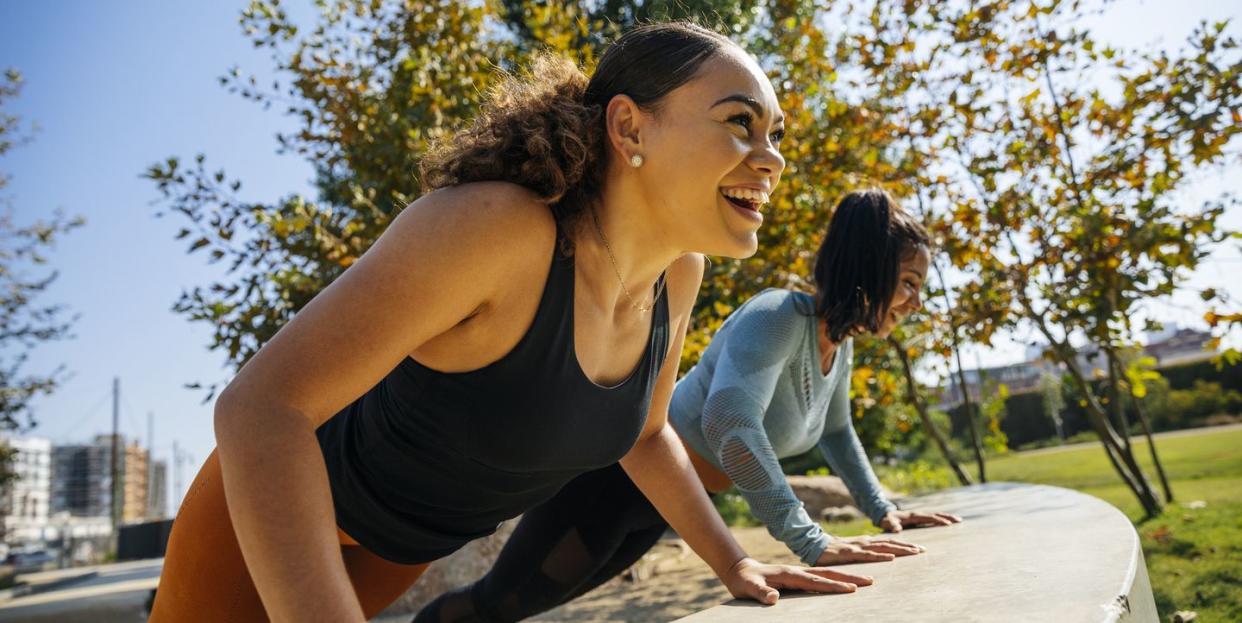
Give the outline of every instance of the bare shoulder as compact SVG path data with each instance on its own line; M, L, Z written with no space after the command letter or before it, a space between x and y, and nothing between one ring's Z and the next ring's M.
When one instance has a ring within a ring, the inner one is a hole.
M693 253L688 253L681 256L672 263L667 270L666 277L670 308L670 315L676 318L682 318L690 314L700 289L704 274L706 262L703 254Z
M218 404L245 405L279 403L306 415L316 427L369 389L411 353L509 293L537 263L544 275L557 230L550 209L526 190L510 184L490 183L465 185L433 192L415 201L400 214L369 250L312 300L248 362L221 397Z
M531 191L519 185L505 182L478 182L436 190L411 203L394 221L387 234L397 238L413 237L452 249L454 255L480 254L506 263L534 260L544 257L556 238L556 224L551 209Z

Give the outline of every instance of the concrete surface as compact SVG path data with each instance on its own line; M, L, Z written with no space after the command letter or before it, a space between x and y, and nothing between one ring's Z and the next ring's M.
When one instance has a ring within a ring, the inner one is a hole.
M734 601L679 619L679 623L761 623L771 621L841 621L946 623L1063 622L1158 622L1158 616L1137 534L1129 520L1117 509L1094 497L1058 487L1009 483L991 483L906 499L902 508L936 510L962 515L964 522L954 526L904 531L899 538L925 546L927 553L890 562L842 567L875 578L875 584L846 595L785 594L774 607Z
M41 574L36 579L42 582L59 583L55 589L16 598L0 605L0 623L128 623L146 620L144 606L151 589L157 585L163 559L148 560L63 570Z

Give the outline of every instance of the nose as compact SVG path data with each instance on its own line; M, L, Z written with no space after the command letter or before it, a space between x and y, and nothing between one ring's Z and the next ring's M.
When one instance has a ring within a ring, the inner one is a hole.
M778 181L786 163L777 146L772 144L769 140L765 139L761 147L753 150L748 161L752 169L758 172L771 177L773 185Z
M921 292L916 290L908 302L908 304L911 313L922 309Z

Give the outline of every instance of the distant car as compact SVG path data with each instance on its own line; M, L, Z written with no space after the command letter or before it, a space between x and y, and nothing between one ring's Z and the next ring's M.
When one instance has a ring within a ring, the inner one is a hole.
M37 551L17 552L12 553L4 559L4 564L13 566L16 573L21 574L42 571L54 567L57 561L56 557L44 550L35 550Z

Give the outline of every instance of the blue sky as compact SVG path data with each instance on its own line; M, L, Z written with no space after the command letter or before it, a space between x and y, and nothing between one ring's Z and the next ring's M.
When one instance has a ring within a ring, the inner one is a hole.
M73 340L41 346L29 363L30 372L65 363L75 376L56 394L35 402L39 425L32 433L60 443L85 440L109 428L111 378L121 378L122 432L147 440L147 413L155 413L156 458L170 459L174 439L200 463L214 446L209 405L201 404L202 393L182 388L187 381L220 381L230 375L222 356L208 350L210 331L170 311L181 290L212 282L222 271L185 252L185 244L172 239L182 223L177 217L155 218L157 193L140 172L165 157L206 153L209 164L244 180L243 197L265 202L293 192L310 193L310 165L296 157L277 155L274 135L294 125L275 109L268 111L222 89L216 79L232 65L263 76L272 66L265 52L253 50L236 23L243 2L162 2L129 0L122 2L5 2L0 5L0 67L17 67L26 77L24 92L6 110L42 127L32 142L0 158L0 170L13 177L5 192L21 224L47 216L56 208L87 217L87 225L64 238L51 259L61 276L43 300L65 303L80 315ZM1234 18L1231 33L1242 33L1242 7L1235 3L1199 1L1163 2L1131 0L1118 2L1091 23L1103 40L1126 47L1177 46L1200 19ZM1198 288L1236 282L1242 259L1236 250L1224 250L1199 270L1191 283ZM1228 189L1242 193L1242 166L1235 162L1228 170L1204 174L1185 200L1198 201ZM1192 292L1152 306L1153 316L1192 325L1203 312ZM1021 346L1006 344L979 356L984 364L1016 360L1022 356ZM1242 215L1234 211L1225 220L1230 227L1242 230ZM184 485L191 479L197 464L185 467Z

